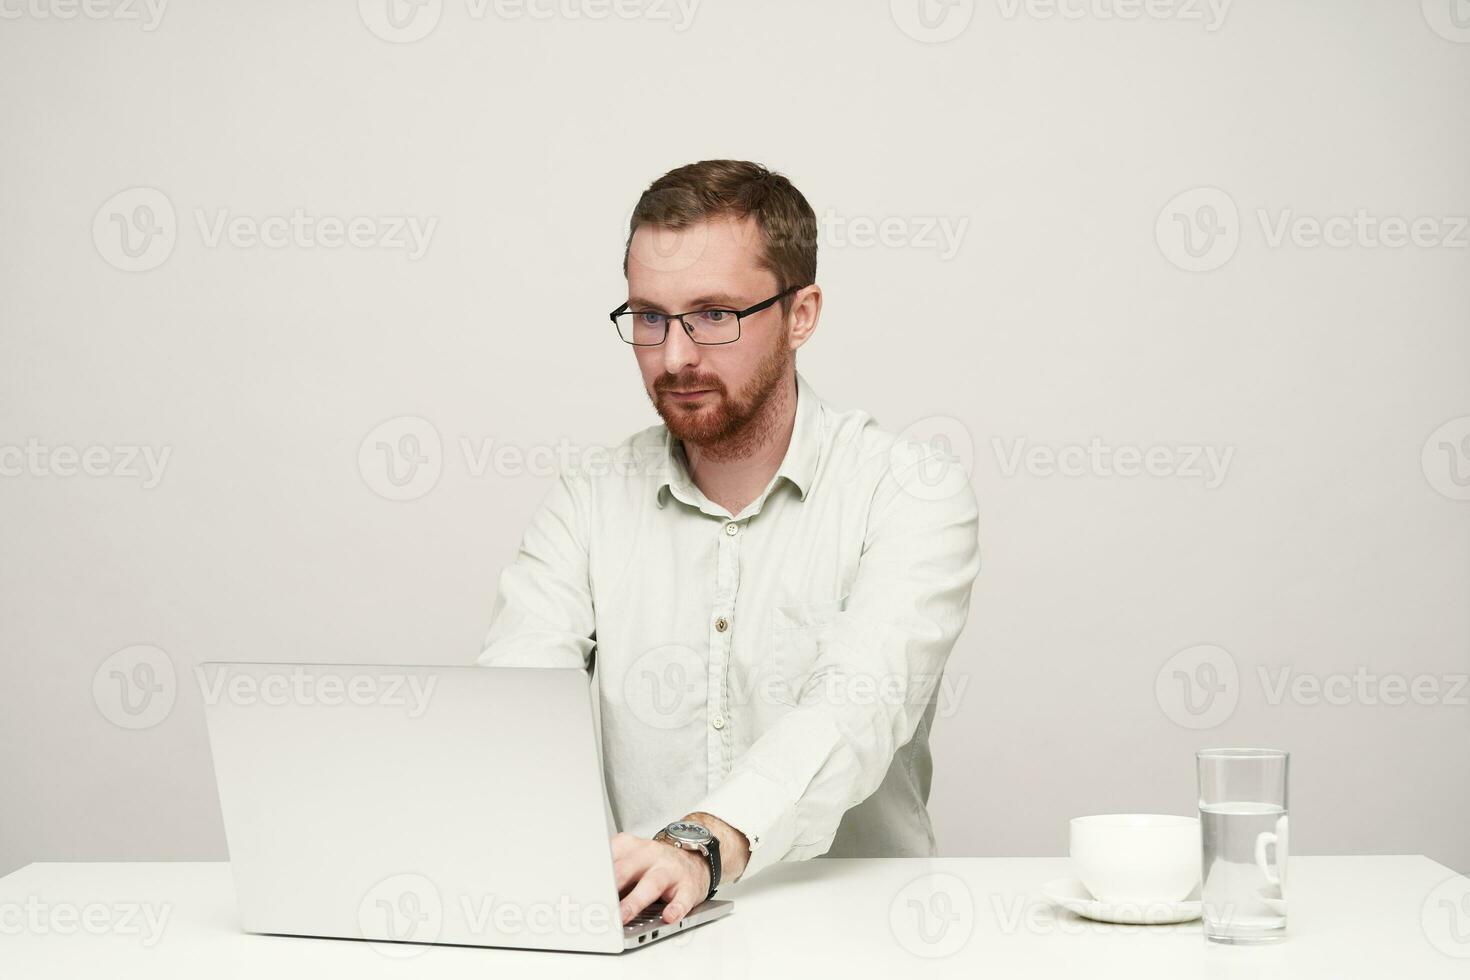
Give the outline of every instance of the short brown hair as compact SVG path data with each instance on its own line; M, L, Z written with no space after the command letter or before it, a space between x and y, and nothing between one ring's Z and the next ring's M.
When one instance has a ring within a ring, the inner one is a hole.
M628 257L633 234L643 224L679 229L714 217L754 217L763 239L759 264L776 276L780 291L813 284L816 278L817 230L815 213L806 199L786 177L754 162L731 160L707 160L679 167L658 178L644 191L631 215L623 264L624 276L628 270ZM791 296L782 300L782 310L789 313Z

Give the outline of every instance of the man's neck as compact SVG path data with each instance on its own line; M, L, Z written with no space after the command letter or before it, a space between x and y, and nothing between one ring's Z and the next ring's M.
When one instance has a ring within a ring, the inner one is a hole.
M763 491L784 460L794 431L797 397L794 372L774 392L759 415L728 440L719 444L701 446L687 442L683 444L692 480L706 497L727 509L731 515L737 515Z

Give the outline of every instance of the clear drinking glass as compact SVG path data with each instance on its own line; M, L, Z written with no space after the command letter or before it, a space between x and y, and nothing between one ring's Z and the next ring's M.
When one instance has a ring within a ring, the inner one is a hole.
M1227 944L1252 945L1279 942L1285 937L1288 851L1288 752L1270 749L1224 748L1198 751L1197 756L1202 844L1202 894L1204 933L1208 940Z

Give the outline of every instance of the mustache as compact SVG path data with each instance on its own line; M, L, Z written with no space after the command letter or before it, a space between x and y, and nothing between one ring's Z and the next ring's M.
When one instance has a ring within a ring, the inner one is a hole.
M665 392L676 389L681 390L689 390L710 389L720 393L724 391L723 385L715 378L707 378L663 375L655 383L655 392Z

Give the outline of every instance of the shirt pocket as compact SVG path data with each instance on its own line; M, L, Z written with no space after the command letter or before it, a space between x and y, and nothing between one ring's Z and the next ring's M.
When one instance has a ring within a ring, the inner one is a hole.
M772 621L771 655L773 671L778 681L775 693L781 704L793 705L797 703L803 687L830 638L834 623L847 606L849 595L838 598L794 604L776 605Z

